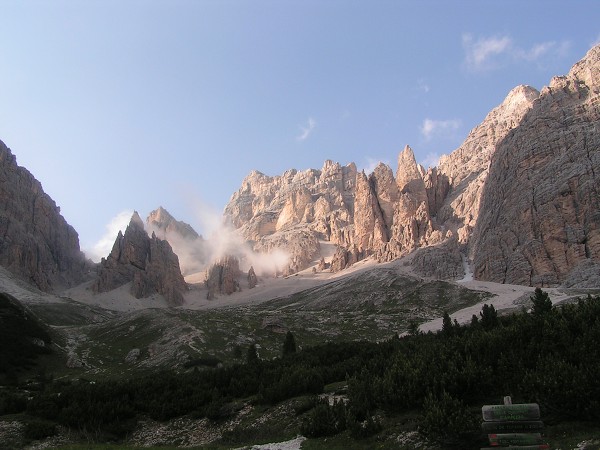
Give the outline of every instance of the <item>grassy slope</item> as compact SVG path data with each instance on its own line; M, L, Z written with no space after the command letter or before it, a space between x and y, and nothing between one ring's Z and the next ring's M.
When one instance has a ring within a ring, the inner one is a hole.
M64 369L60 376L85 374L94 377L128 375L154 367L183 366L186 362L209 357L217 358L225 363L240 362L239 355L245 356L245 349L252 343L258 344L261 358L268 359L279 356L285 332L291 330L301 345L314 345L328 341L383 340L407 330L410 321L422 322L432 317L440 317L444 311L452 312L481 301L489 294L469 290L457 285L440 281L426 282L408 277L400 277L391 269L381 269L363 273L356 277L338 280L282 298L255 305L195 311L180 309L150 309L117 315L74 303L36 305L36 313L60 327L54 328L62 337L56 338L68 352L75 353L84 366L80 369ZM126 357L132 349L139 349L140 355L134 362L125 362Z

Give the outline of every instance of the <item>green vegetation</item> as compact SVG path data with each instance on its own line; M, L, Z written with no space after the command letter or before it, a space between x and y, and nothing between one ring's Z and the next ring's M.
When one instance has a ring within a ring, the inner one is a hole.
M7 294L0 293L0 383L15 384L20 373L32 369L35 365L35 360L41 355L50 353L48 346L51 342L50 335L44 326L30 313L26 310L12 297Z
M543 420L550 426L548 434L568 424L600 423L600 385L597 380L600 372L600 297L584 299L555 309L544 292L535 290L532 314L523 312L501 318L490 304L465 327L445 319L442 332L424 334L414 330L407 336L378 343L364 342L332 342L296 349L296 337L291 333L280 337L280 357L270 360L260 359L255 344L247 345L246 362L221 366L209 357L181 373L166 370L144 376L92 382L51 380L46 376L38 391L28 393L30 400L18 391L0 392L0 414L24 414L35 419L29 433L41 435L53 433L58 424L93 437L95 441L122 440L133 431L140 417L163 421L180 417L207 418L216 424L236 416L245 405L252 405L254 411L268 411L280 404L288 404L289 414L258 428L245 421L226 432L214 448L292 437L299 432L310 438L305 448L402 448L399 439L406 431L418 429L422 438L445 448L477 448L483 445L480 428L482 404L498 403L508 393L515 402L535 402L540 404Z

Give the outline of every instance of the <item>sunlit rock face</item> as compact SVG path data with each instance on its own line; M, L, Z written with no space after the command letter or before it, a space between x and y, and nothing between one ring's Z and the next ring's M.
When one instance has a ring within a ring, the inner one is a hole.
M178 306L183 304L184 300L183 295L188 289L180 270L178 259L168 242L157 238L154 233L149 237L137 212L135 212L124 234L119 232L111 252L106 259L102 259L96 281L92 284L92 289L97 293L110 291L131 282L131 293L137 298L144 298L154 294L162 294L170 306Z
M56 291L82 282L89 273L93 264L86 260L79 246L78 234L64 219L55 203L43 190L41 185L28 170L17 165L16 158L1 140L0 143L0 264L14 274L44 291Z
M276 248L284 248L290 256L288 263L282 269L283 274L290 274L307 267L310 262L321 257L319 240L329 241L343 246L351 244L355 185L356 181L356 166L352 164L344 166L328 160L324 164L321 170L310 169L305 171L290 170L279 176L268 176L256 171L251 172L244 180L241 187L232 197L225 209L225 219L238 229L243 238L253 243L254 250L266 253Z
M344 167L327 160L321 170L289 171L280 176L271 177L252 171L225 208L225 217L260 251L286 245L292 255L286 273L292 273L312 264L315 269L325 266L319 242L328 241L339 247L328 263L331 271L342 270L370 255L380 262L391 261L426 248L411 260L417 273L444 279L456 279L463 276L465 259L474 262L475 278L531 285L553 285L563 282L575 266L579 267L577 274L569 278L569 284L596 270L580 263L586 260L598 261L600 210L598 200L599 135L598 131L598 55L600 47L596 47L564 77L556 77L541 93L529 86L518 86L471 131L461 146L440 159L439 165L426 170L416 162L413 150L408 145L399 153L396 174L386 165L380 163L371 174L357 171L354 163Z

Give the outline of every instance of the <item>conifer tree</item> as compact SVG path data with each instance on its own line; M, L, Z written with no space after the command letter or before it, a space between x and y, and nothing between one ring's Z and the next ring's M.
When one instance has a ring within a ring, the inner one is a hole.
M534 295L530 297L531 301L533 302L532 313L535 315L541 315L546 313L552 310L552 303L547 292L542 291L541 288L537 287L534 292Z
M283 346L282 355L284 356L296 353L296 345L294 336L290 330L286 334L285 340Z

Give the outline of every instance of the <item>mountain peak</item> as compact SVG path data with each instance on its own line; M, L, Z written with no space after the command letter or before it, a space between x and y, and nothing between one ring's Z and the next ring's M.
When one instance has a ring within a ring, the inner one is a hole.
M569 72L569 76L585 83L588 87L592 87L594 92L598 92L600 84L600 43L590 49L584 57L572 67Z
M160 224L165 224L167 225L175 220L173 216L163 207L159 206L156 210L151 211L147 219L147 223L154 222Z
M540 93L538 90L528 85L518 85L509 92L501 105L505 112L505 114L513 114L516 109L523 106L530 107L533 101L539 97Z
M144 228L144 223L139 215L137 211L134 211L130 220L130 221L129 225L132 226L140 228L143 230Z

